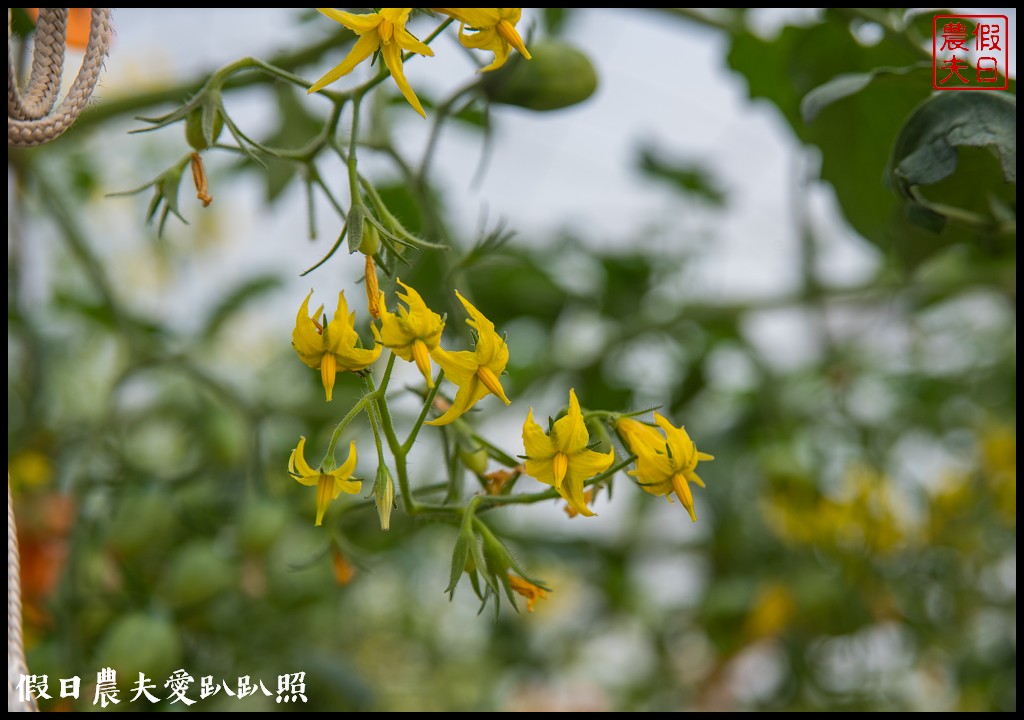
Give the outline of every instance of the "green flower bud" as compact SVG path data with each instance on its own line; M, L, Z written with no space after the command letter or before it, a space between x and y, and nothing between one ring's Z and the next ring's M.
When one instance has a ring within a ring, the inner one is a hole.
M362 235L358 246L358 250L365 255L371 256L377 253L380 245L380 239L379 232L374 225L364 218L363 222Z
M394 504L395 492L394 483L387 465L381 464L378 468L376 479L374 485L374 493L381 529L387 531L390 526L390 517Z
M186 121L185 131L188 144L197 151L205 150L218 139L222 131L224 122L220 112L215 109L212 110L212 121L210 121L210 134L208 138L203 127L204 107L200 106L194 109L189 115Z

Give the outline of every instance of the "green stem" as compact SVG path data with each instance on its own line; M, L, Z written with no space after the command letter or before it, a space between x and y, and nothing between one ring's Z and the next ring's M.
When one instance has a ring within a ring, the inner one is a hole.
M404 454L410 452L419 431L423 425L437 393L441 382L444 376L444 370L440 369L437 377L432 388L428 392L422 409L405 442L401 448Z
M375 385L371 375L367 375L365 379L366 384L374 398L375 407L379 417L381 429L386 439L395 461L395 475L398 481L403 508L408 515L415 515L418 511L418 506L413 496L408 477L406 458L407 453L398 440L387 404L385 396L386 389L389 384L395 361L396 355L392 352L389 357L379 390Z
M325 456L333 458L336 445L345 427L372 401L376 398L376 393L372 391L363 396L351 409L335 428Z
M419 168L416 173L416 178L419 183L425 182L429 167L434 156L441 129L453 106L461 97L477 88L480 84L479 77L474 79L455 91L435 109L434 118L427 146L424 152Z
M348 154L346 161L351 197L350 202L352 206L360 204L360 196L357 165L356 151L359 123L360 108L363 95L362 93L356 93L353 98L353 113L350 134L350 140Z
M386 460L384 454L383 447L380 438L380 433L378 427L378 422L376 416L375 408L371 407L367 414L369 418L377 452L379 466L383 466L386 467Z

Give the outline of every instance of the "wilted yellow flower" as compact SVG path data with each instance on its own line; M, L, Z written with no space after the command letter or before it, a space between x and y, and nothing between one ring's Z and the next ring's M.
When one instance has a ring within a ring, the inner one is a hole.
M339 299L333 320L324 327L319 320L323 307L319 307L312 318L308 314L308 304L313 291L309 292L298 311L292 337L292 343L301 360L311 368L320 370L327 401L331 401L336 374L340 372L357 372L363 370L378 359L382 348L378 343L371 349L358 348L359 337L355 330L355 312L350 315L343 291L339 293ZM375 338L379 339L377 329L371 325Z
M301 437L297 446L290 455L288 469L293 479L306 486L317 485L316 514L315 525L320 526L329 503L343 492L351 494L359 493L362 481L351 480L357 461L356 447L354 442L350 443L348 458L342 466L337 469L326 467L327 463L333 465L333 460L329 459L316 470L310 467L304 457L304 449L305 437Z
M589 436L575 391L571 389L568 413L553 424L550 436L534 421L532 407L523 426L523 440L526 452L525 468L528 474L543 483L553 486L576 512L585 516L591 516L595 514L588 508L583 493L584 481L608 469L614 458L614 452L601 453L588 449Z
M548 591L541 587L529 581L509 573L508 577L512 590L526 598L528 612L533 612L538 599L546 599L548 595Z
M402 55L403 50L433 57L433 51L404 28L412 8L383 8L377 13L357 15L335 9L317 8L319 12L340 23L357 34L359 38L345 59L310 87L309 93L316 92L350 72L359 64L379 50L390 73L405 98L420 115L425 117L425 112L404 74Z
M467 48L485 50L494 52L494 61L481 70L488 71L501 67L506 61L513 47L529 60L531 56L515 26L521 18L521 8L434 8L439 12L446 14L463 24L459 32L460 42ZM465 32L467 27L474 31L469 34Z
M354 578L357 573L357 567L337 548L333 546L331 562L333 574L337 583L342 586L348 585Z
M489 393L496 395L508 406L511 402L507 397L498 379L508 362L509 352L504 339L495 332L494 325L456 290L457 296L471 317L466 321L477 334L476 348L472 351L448 352L438 345L431 355L445 372L446 377L460 387L453 402L443 415L427 423L436 426L445 425L452 422L471 408L482 398Z
M386 308L382 308L381 321L381 342L403 360L415 362L430 388L434 385L429 354L439 347L442 332L445 322L439 315L428 308L420 296L414 289L398 280L398 284L405 288L407 294L397 293L399 298L407 304L407 309L399 305L397 314L389 313Z
M648 431L632 426L624 432L621 426L629 419L622 419L617 422L617 427L627 438L627 443L632 442L630 449L637 457L636 470L629 473L637 478L638 483L646 492L665 497L674 492L689 514L692 521L696 522L693 499L688 482L693 482L704 488L704 484L695 471L698 461L715 459L711 455L697 451L694 443L682 427L676 428L665 418L654 412L655 420L665 434L663 438L652 428ZM648 427L634 421L629 421L640 427Z

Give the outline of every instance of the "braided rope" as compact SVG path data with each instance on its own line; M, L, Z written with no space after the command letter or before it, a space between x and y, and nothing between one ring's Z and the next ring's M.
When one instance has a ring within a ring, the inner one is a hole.
M8 144L20 147L31 147L49 142L63 134L77 119L94 91L104 59L109 49L110 27L110 8L93 8L89 37L82 65L67 95L59 105L54 109L63 71L66 33L67 9L44 8L40 10L33 53L32 73L25 94L20 91L14 72L13 45L11 39L11 10L8 11L9 27L8 45L9 55L8 86Z
M24 712L38 711L34 698L29 695L26 701L20 700L17 686L22 677L28 674L27 666L25 661L22 631L22 613L20 583L20 566L17 534L10 490L10 475L8 485L8 712Z

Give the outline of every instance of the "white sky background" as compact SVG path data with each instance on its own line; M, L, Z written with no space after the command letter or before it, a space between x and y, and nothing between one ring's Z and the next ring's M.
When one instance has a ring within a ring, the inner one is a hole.
M578 13L570 22L568 37L589 55L599 74L599 90L586 104L554 113L535 113L514 108L498 108L494 152L482 184L470 186L482 150L479 136L450 125L443 135L434 167L458 226L469 238L486 215L490 224L503 217L521 244L545 243L558 229L571 228L589 243L606 248L635 240L639 228L678 227L673 236L651 240L670 250L696 251L702 260L687 281L687 295L708 300L759 297L784 292L797 279L795 199L805 197L810 221L832 239L821 261L829 279L854 283L868 275L877 263L876 253L840 220L828 187L801 188L802 179L814 176L816 157L798 144L772 105L747 101L745 80L725 68L726 40L720 33L646 10L596 9ZM320 258L336 238L341 224L324 200L318 209L319 239L312 244L306 239L305 196L296 183L279 203L265 208L262 187L255 175L218 177L235 158L215 152L205 154L215 202L208 210L201 209L184 182L180 207L199 234L171 219L168 234L170 246L197 245L176 258L176 272L144 267L150 242L140 228L149 196L102 201L93 209L115 235L104 247L125 249L134 259L136 301L159 307L188 328L229 285L257 271L277 270L289 277L287 294L299 299L312 286L321 300L336 293L339 273L350 283L361 274L361 263L347 262L340 255L306 279L297 275ZM301 24L296 9L118 9L113 14L116 36L98 97L112 97L138 86L197 76L247 55L267 57L334 29L325 16ZM636 150L645 144L662 148L669 159L691 160L705 166L728 196L725 212L708 211L655 181L644 179L636 168ZM120 190L146 182L185 150L177 126L146 136L98 138L116 164ZM466 81L474 71L452 34L435 42L436 58L412 60L405 65L412 85L437 97ZM228 103L237 124L258 137L268 124L265 94ZM410 157L419 158L430 124L409 111L395 134ZM775 32L784 18L811 18L815 10L762 11L753 15L762 32ZM271 305L262 327L289 330L296 302ZM340 197L347 201L341 168L320 168ZM340 48L309 73L311 81L341 60L346 49ZM388 171L388 163L368 152L360 157L364 169ZM423 36L433 27L429 18L419 18L411 29ZM538 18L527 8L520 26L525 35ZM337 87L363 79L370 70L360 67Z
M534 113L513 108L499 109L493 156L482 185L471 188L470 179L481 153L479 136L452 127L443 134L435 167L459 225L470 236L485 213L491 223L503 217L517 233L517 242L542 243L557 229L572 227L589 242L606 247L628 241L642 228L671 221L694 235L672 241L708 254L697 291L707 299L779 292L795 280L793 198L804 161L800 149L771 107L746 102L744 81L724 69L725 42L719 34L642 10L593 10L573 20L569 37L588 53L597 69L601 85L593 98L581 106L554 113ZM324 202L318 212L320 238L313 246L307 241L303 194L296 185L284 201L264 210L262 189L255 177L218 179L218 166L234 162L225 153L206 154L215 203L202 211L183 185L182 212L197 227L204 213L218 215L217 232L239 237L221 237L199 267L188 268L180 306L186 320L230 277L272 267L295 278L295 292L331 293L337 273L322 270L303 280L296 275L317 260L335 239L341 225ZM329 31L327 18L300 25L295 11L276 9L226 10L115 9L116 36L101 94L113 97L126 86L196 75L250 54L261 57L307 40L320 22ZM712 215L656 182L643 179L635 168L637 148L646 143L663 147L670 157L701 162L728 193L728 211ZM431 90L461 85L474 71L452 37L435 42L436 58L411 60L405 67L413 87ZM125 161L124 185L129 188L151 178L160 163L141 136L117 139L115 155ZM144 241L139 229L146 199L108 201L131 245ZM258 136L264 125L265 97L252 97L250 103L229 103L239 125ZM410 112L396 135L414 158L421 153L429 124ZM874 265L870 249L853 237L840 260L856 277ZM166 163L177 157L178 127L159 131L168 141ZM816 193L811 201L823 218L831 217L828 193ZM308 71L313 79L342 59L344 49L324 58L324 67ZM168 234L172 246L190 232L171 219ZM285 329L294 321L292 311L283 309L278 320ZM389 167L365 152L364 167ZM332 186L344 197L340 165ZM425 34L432 27L424 17L413 29Z

